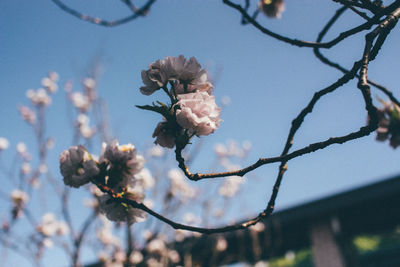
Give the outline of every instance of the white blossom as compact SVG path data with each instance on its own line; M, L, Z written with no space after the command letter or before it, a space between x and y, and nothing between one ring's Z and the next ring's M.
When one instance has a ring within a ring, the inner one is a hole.
M129 257L129 261L130 263L135 265L138 264L143 261L143 254L138 251L133 251Z
M171 192L174 196L178 196L181 195L187 198L193 198L196 196L196 192L194 188L190 186L185 179L184 175L182 173L179 169L171 169L168 173L168 178L170 179L171 183Z
M153 146L149 149L149 153L151 157L162 157L164 154L164 150L161 146L157 145L154 146Z
M147 199L149 198L145 199L144 198L143 204L148 207L148 208L153 209L154 205L154 201L151 199Z
M156 238L152 240L147 244L146 249L149 253L159 253L159 254L163 253L166 249L165 241L160 238Z
M48 77L46 77L42 79L41 83L44 88L50 93L54 93L58 90L58 86L56 82Z
M183 219L186 224L194 225L195 224L199 224L201 223L201 219L192 213L189 212L189 213L184 214Z
M139 209L134 208L126 204L117 202L112 200L110 196L106 194L100 197L100 201L99 206L100 212L106 215L107 218L112 221L122 222L126 222L130 224L137 222L143 222L146 218L146 213ZM129 198L138 202L143 202L144 195L139 193L131 193Z
M41 88L40 88L37 90L29 89L26 94L26 95L31 101L33 105L42 106L47 106L51 103L51 99L50 97L47 93L45 89Z
M216 105L214 96L210 96L207 92L196 92L193 93L178 95L179 100L176 105L179 107L176 112L177 121L184 129L188 129L190 133L193 133L199 136L202 135L208 135L213 132L219 127L220 121L220 108Z
M19 190L20 189L16 189L12 191L10 195L12 201L15 207L16 206L21 207L25 206L28 201L29 201L29 197L28 194L23 191Z
M64 178L64 184L77 188L89 182L91 178L97 175L100 171L95 161L91 160L88 152L84 148L83 146L74 146L67 150L63 151L60 156L60 171Z
M173 89L176 94L190 93L196 91L203 91L211 93L213 86L208 80L206 70L202 68L195 58L193 57L188 60L182 55L175 57L170 56L162 60L159 60L149 65L148 70L143 70L141 74L143 82L145 86L140 87L141 94L149 95L164 86L169 82L173 82Z
M46 140L46 148L50 150L51 149L53 148L55 143L54 138L50 137Z
M132 144L120 145L116 140L108 144L103 143L103 149L102 154L100 157L101 162L105 161L109 163L111 167L121 171L121 177L110 177L110 179L121 179L110 181L113 186L119 186L124 187L128 185L132 185L137 179L133 176L137 174L143 169L145 160L143 156L137 154L137 150L135 148Z
M240 187L240 186L244 181L242 177L238 176L230 176L232 177L227 177L224 182L219 188L218 192L221 196L228 197L233 197L238 191Z
M58 73L54 71L50 71L48 74L48 78L54 82L58 82L59 78L59 74Z
M123 263L125 262L127 257L126 258L126 253L123 251L118 249L118 250L115 251L114 256L115 257L113 257L116 262Z
M19 154L22 155L27 152L27 148L25 143L22 142L18 142L16 146L16 149Z
M96 82L93 78L87 77L89 78L85 78L83 81L83 85L87 88L94 89L96 86Z
M38 169L39 171L39 173L44 174L48 172L48 168L46 164L45 163L41 163L43 164L40 164Z
M86 95L89 99L90 101L94 101L97 97L96 88L96 84L97 86L96 80L90 77L83 79L84 90Z
M111 222L107 220L104 216L100 214L100 218L103 224L103 226L97 230L96 235L97 237L103 245L108 246L112 246L119 247L121 244L121 240L117 237L113 235L112 230L112 226Z
M56 220L55 215L52 213L47 213L43 215L41 223L37 226L37 228L38 232L48 237L52 236L56 233L58 228L58 224Z
M69 227L67 223L63 221L59 221L61 222L58 222L56 232L57 235L62 236L67 235L70 231Z
M250 230L257 232L263 232L265 229L265 225L263 223L259 222L254 225L250 227Z
M231 102L231 98L228 96L226 95L222 97L221 102L222 105L225 106L229 105Z
M201 65L197 62L196 58L192 57L188 60L182 55L176 57L168 57L164 60L165 64L164 71L168 76L168 80L177 80L180 84L195 85L199 85L207 83L207 74L205 69L202 69Z
M30 173L31 171L31 167L29 163L26 162L22 163L21 168L21 170L22 174L26 174L25 175Z
M87 111L90 108L91 104L90 99L85 95L84 95L80 92L75 92L71 94L71 100L72 102L75 107L83 112Z
M155 184L155 180L152 175L149 169L145 168L143 168L136 176L135 174L136 179L140 182L144 189L148 189L152 188Z
M36 114L28 107L23 105L18 107L19 112L23 120L32 125L35 124L36 120Z
M149 77L147 71L143 70L142 70L141 74L142 80L145 86L140 87L140 92L145 95L150 95L160 88L160 87L157 83L157 82L152 81Z
M5 138L4 137L0 137L0 151L5 150L9 147L9 141Z
M47 248L52 248L54 244L52 240L49 238L45 238L42 240L42 244Z

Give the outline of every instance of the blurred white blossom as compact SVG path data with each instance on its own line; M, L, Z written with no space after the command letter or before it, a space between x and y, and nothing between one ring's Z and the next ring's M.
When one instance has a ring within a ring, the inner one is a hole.
M166 245L164 240L160 238L156 238L152 240L147 244L146 249L149 253L157 253L162 254L166 249Z
M9 147L9 141L5 138L4 137L0 137L0 151L5 150Z
M32 125L35 124L36 120L36 116L35 112L30 109L29 107L21 105L21 106L18 107L19 112L23 120Z
M133 251L129 257L129 263L136 265L142 262L144 257L143 258L143 254L138 251Z
M26 95L31 101L33 105L38 106L49 106L47 105L51 104L51 99L49 95L47 93L45 89L41 88L40 88L36 90L36 91L32 89L29 89L26 94Z
M75 107L76 108L83 112L87 111L90 108L91 104L90 99L85 95L80 92L75 92L71 94L71 100L73 104Z
M42 86L46 89L48 93L54 93L58 90L58 86L56 82L57 81L55 81L48 77L44 77L41 82Z
M168 173L168 178L170 179L171 183L171 193L175 196L179 196L181 195L186 198L194 198L196 194L196 192L194 188L190 186L185 179L185 177L179 169L171 169Z
M144 189L151 189L155 184L155 180L152 175L149 169L145 168L143 168L139 173L135 175L136 179L140 182L141 186L143 186Z
M149 153L151 157L162 157L164 154L164 150L161 146L156 145L152 146L149 150Z
M243 177L237 176L233 176L229 177L226 177L224 182L219 188L218 192L221 196L226 197L232 197L239 191L240 187L240 186L244 181Z
M55 215L52 213L47 213L43 215L41 223L37 226L37 231L43 235L47 237L50 237L56 235L54 234L61 235L65 235L69 233L69 228L65 222L61 221L57 221Z

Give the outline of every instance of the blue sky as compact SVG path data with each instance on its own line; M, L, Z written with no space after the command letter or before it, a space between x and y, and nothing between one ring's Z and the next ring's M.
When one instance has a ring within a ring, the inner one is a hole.
M195 56L201 64L209 69L211 74L218 74L214 92L218 102L225 96L231 97L231 104L223 110L221 127L214 134L204 138L204 149L193 166L193 171L200 171L210 165L210 158L214 144L229 139L252 142L253 147L247 163L252 163L260 157L273 157L281 152L292 120L310 100L314 92L337 80L342 74L321 64L313 55L311 49L294 47L274 40L250 26L241 26L239 13L218 1L212 0L180 1L176 0L158 1L151 10L149 16L115 28L106 28L81 21L63 12L49 0L1 0L0 5L0 89L2 93L0 100L0 136L8 138L12 148L22 139L33 148L34 142L16 109L18 104L28 104L25 94L27 89L40 87L40 80L52 69L60 74L60 85L71 79L77 90L91 59L101 53L104 71L98 86L99 93L107 102L114 134L123 143L131 142L140 149L152 142L151 135L160 117L138 109L134 105L150 103L162 97L160 92L149 97L141 95L138 89L141 85L140 71L157 59L182 54L188 57ZM321 151L290 161L277 202L278 208L291 206L388 177L399 173L399 150L394 150L386 143L378 143L372 135L343 145L335 145ZM364 125L366 120L362 98L354 81L319 101L296 136L294 149L334 136L343 135ZM273 30L299 39L314 40L323 24L339 6L335 2L305 0L301 1L287 1L285 12L280 20L260 18L262 24ZM395 28L378 57L369 68L370 78L385 85L399 95L397 73L400 68L396 47L400 41L399 30ZM265 207L277 172L277 164L260 167L249 179L243 193L248 194L248 215L256 213ZM56 95L49 109L48 133L56 137L56 145L50 156L56 174L58 154L70 145L71 139L62 137L70 130L59 126L59 121L66 118L64 97L61 89ZM123 5L112 1L87 0L83 1L65 1L76 8L97 16L112 19L128 14ZM349 39L326 53L347 67L361 57L364 39L362 35ZM334 37L342 30L362 22L356 15L348 12L327 39ZM381 96L378 91L373 90L373 96Z

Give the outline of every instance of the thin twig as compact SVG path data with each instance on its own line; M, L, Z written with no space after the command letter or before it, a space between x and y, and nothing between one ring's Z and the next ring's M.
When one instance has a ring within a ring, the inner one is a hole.
M332 61L322 54L319 48L314 48L313 50L315 55L321 62L342 72L346 73L350 71L343 67L339 64ZM346 8L342 7L342 8L338 9L335 14L328 22L321 31L318 36L316 41L319 42L321 41L328 31L332 26L344 12ZM394 96L392 92L385 87L369 79L368 80L368 84L372 85L373 86L387 95L390 100L398 105L400 105L400 101ZM356 77L358 78L359 76L357 73Z
M66 5L60 0L53 0L51 1L64 11L84 21L85 21L98 25L108 27L112 27L127 23L147 14L149 10L152 5L156 0L150 0L139 9L136 10L132 15L119 19L110 21L95 17L90 16L82 13L74 9L73 9Z
M394 3L383 9L379 12L373 17L366 22L358 26L348 30L341 33L335 38L328 42L322 43L316 42L306 41L295 39L290 38L276 33L260 25L256 20L251 17L241 5L236 4L229 0L222 0L224 4L225 4L235 9L240 12L243 17L251 24L263 33L276 39L299 47L309 47L316 48L314 47L325 48L330 48L334 46L347 38L360 32L369 29L374 25L380 22L380 18L385 15L393 11L396 7L395 3Z

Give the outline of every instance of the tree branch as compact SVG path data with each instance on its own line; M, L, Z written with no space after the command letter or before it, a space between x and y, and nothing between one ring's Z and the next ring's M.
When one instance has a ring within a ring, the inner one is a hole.
M97 17L93 17L82 13L74 9L73 9L66 5L60 0L53 0L51 1L64 11L76 17L81 20L86 21L98 25L108 27L112 27L127 23L147 14L150 9L152 5L156 0L150 0L140 8L138 9L134 6L129 4L131 1L123 1L128 5L129 5L130 9L133 13L132 15L119 19L110 21L102 19Z

